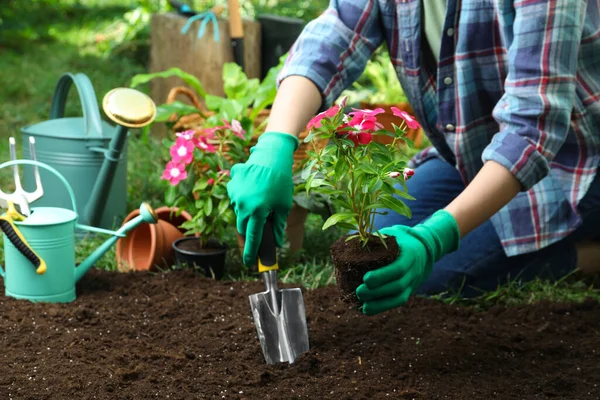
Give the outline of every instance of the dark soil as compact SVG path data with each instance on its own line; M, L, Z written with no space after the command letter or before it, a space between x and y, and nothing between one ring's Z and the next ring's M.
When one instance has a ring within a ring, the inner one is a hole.
M157 274L141 272L127 274L92 271L78 284L78 298L70 304L36 304L4 297L0 301L0 399L224 399L508 399L599 399L600 305L591 301L576 305L546 303L519 307L497 307L485 312L418 299L401 308L373 317L366 317L340 301L336 287L304 292L312 349L293 364L265 365L250 314L248 295L263 290L262 282L243 283L215 282L189 270Z
M335 270L336 279L340 292L341 299L345 302L353 305L357 308L362 305L355 294L356 288L362 284L364 275L368 272L385 266L396 260L399 255L399 248L397 243L395 237L389 236L385 239L386 248L378 237L373 236L372 240L368 241L364 248L358 239L353 239L346 242L347 235L334 242L330 248L331 255Z

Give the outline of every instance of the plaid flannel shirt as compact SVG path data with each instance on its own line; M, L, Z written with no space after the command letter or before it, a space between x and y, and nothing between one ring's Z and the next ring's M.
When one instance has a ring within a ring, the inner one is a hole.
M309 23L290 51L288 59L279 77L279 81L290 75L301 75L313 81L323 94L323 109L328 107L359 77L373 53L382 43L386 43L399 79L418 118L433 146L419 153L412 162L415 167L430 157L442 157L456 167L466 184L470 182L487 160L493 160L510 169L525 189L491 218L506 253L510 256L538 250L565 237L581 224L576 206L594 179L600 159L600 0L449 0L437 67L425 40L421 24L421 0L331 0L329 7L320 17Z

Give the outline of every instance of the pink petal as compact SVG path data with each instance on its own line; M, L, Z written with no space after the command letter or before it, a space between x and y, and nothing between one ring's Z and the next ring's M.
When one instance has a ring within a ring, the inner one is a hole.
M411 129L416 129L420 127L420 125L416 119L408 113L404 111L400 110L396 107L389 107L392 111L393 115L401 118L405 121L407 126Z
M321 120L326 117L330 118L336 115L340 109L339 105L335 105L333 106L327 110L318 114L309 121L307 125L307 129L310 130L314 128L320 128L322 125Z
M372 134L364 132L357 134L358 138L358 143L365 145L369 144L372 140Z
M181 132L177 132L176 135L177 137L182 138L186 140L193 140L196 134L194 130L188 130Z
M208 143L206 138L201 138L203 139L199 141L197 147L202 150L210 153L214 153L216 150L214 146L209 143Z

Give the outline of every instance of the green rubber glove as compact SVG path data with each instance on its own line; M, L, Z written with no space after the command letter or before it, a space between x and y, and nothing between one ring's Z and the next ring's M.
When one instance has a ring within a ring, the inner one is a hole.
M459 248L460 234L457 224L453 216L445 210L439 210L424 222L413 227L398 225L381 229L381 233L390 236L394 236L399 246L399 258L389 265L365 274L363 278L363 283L356 289L356 295L363 304L362 312L367 315L374 315L400 306L406 303L409 297L427 278L431 272L434 263L446 254L454 251Z
M227 186L227 192L237 218L237 230L246 239L243 255L243 262L249 267L256 263L258 248L262 239L263 226L269 214L273 211L273 223L275 240L278 247L282 247L286 221L292 206L294 185L292 176L293 154L300 144L298 140L294 135L278 132L264 132L259 138L256 145L251 148L249 159L244 163L234 165L231 170L231 179Z

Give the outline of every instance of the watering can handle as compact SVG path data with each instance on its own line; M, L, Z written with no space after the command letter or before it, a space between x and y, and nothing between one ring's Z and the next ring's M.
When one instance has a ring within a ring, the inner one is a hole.
M55 89L52 101L50 115L50 119L63 118L68 92L73 82L78 92L83 112L85 135L88 137L103 137L101 118L96 96L93 86L88 76L82 73L73 74L71 73L65 73L60 78Z
M62 174L52 167L44 163L38 161L32 160L27 160L23 159L21 160L14 160L10 161L0 164L0 169L15 165L33 165L47 170L52 173L61 180L67 190L72 202L73 210L77 216L76 200L74 193L71 187L66 179Z

